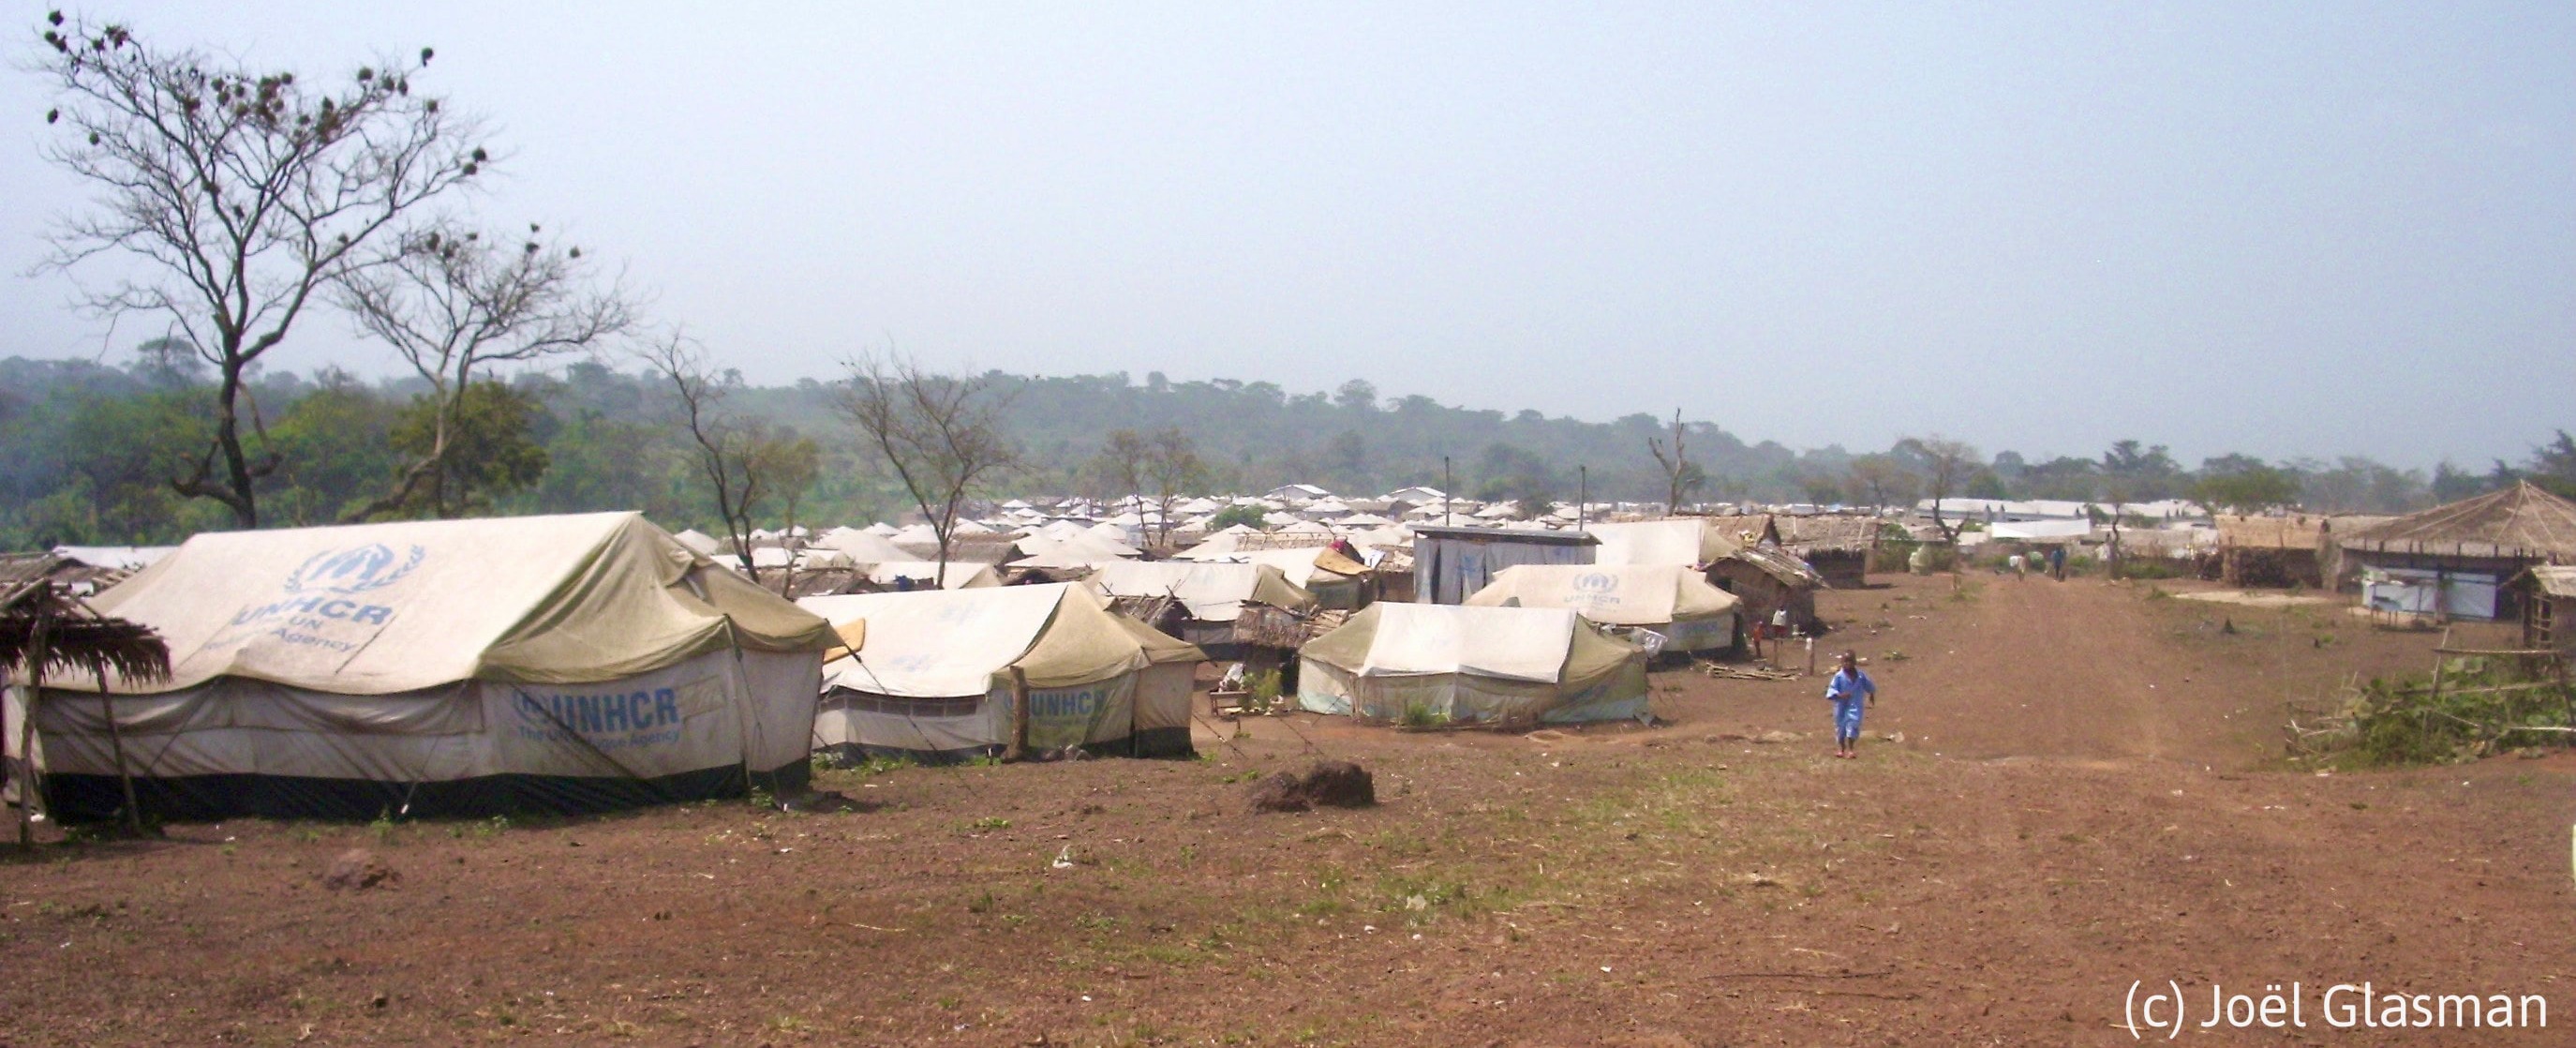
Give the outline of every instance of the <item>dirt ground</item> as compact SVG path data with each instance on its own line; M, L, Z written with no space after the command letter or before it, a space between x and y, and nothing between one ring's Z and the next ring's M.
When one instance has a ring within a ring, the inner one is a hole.
M2376 631L2331 607L2251 608L2162 598L2196 584L1910 577L1822 598L1822 610L1884 686L1860 761L1831 760L1820 681L1713 680L1687 668L1657 673L1655 711L1671 724L1510 735L1361 728L1302 715L1202 728L1200 761L1103 761L825 774L861 811L792 815L732 802L591 819L363 826L246 822L172 827L167 841L49 845L0 864L0 1044L335 1043L933 1044L1834 1045L2134 1043L2124 1019L2132 983L2181 985L2196 1027L2210 995L2303 986L2306 1028L2193 1031L2200 1043L2565 1044L2576 1015L2576 937L2569 936L2573 756L2504 757L2469 766L2316 776L2278 761L2281 705L2363 675L2422 671L2436 635ZM2383 993L2543 994L2553 1029L2399 1032L2328 1027L2317 1000L2328 984L2367 981ZM1248 778L1320 757L1354 758L1376 773L1380 807L1256 816L1241 803ZM369 891L331 891L320 880L335 855L368 847L399 879Z

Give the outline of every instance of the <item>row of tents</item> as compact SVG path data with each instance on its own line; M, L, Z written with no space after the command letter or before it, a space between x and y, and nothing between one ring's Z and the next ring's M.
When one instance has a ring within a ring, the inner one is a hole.
M1 724L13 762L39 772L45 806L64 819L100 819L121 810L129 780L142 809L164 818L337 817L580 810L804 788L815 751L937 757L1071 747L1145 755L1189 753L1194 675L1211 650L1279 640L1250 619L1303 616L1318 602L1273 564L1113 563L1082 582L780 598L631 512L203 534L90 601L97 612L154 629L171 652L167 679L71 674L12 685ZM1563 721L1642 716L1646 660L1655 648L1716 646L1733 633L1734 600L1691 571L1675 567L1566 565L1508 569L1464 607L1377 602L1297 645L1299 704L1311 710L1386 719ZM1121 601L1161 601L1178 636L1117 611Z

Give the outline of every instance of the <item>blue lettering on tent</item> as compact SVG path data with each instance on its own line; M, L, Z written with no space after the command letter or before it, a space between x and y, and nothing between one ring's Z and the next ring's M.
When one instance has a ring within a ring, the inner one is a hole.
M674 688L663 688L603 694L517 692L514 704L518 717L516 729L521 737L540 741L569 741L576 736L595 748L627 748L678 741L685 719Z

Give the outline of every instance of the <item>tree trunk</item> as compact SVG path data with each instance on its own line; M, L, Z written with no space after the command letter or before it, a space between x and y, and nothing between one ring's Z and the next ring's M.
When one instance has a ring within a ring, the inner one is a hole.
M218 498L232 508L241 527L247 530L258 526L253 479L239 437L236 405L242 386L240 374L243 363L235 361L225 364L219 395L216 439L223 461L230 498Z

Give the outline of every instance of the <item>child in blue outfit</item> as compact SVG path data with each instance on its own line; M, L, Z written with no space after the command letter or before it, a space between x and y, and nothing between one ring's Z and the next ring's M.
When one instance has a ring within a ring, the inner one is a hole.
M1847 649L1841 656L1839 669L1829 681L1824 696L1833 703L1838 758L1855 759L1857 738L1860 734L1865 703L1874 705L1877 690L1874 681L1858 667L1856 653Z

